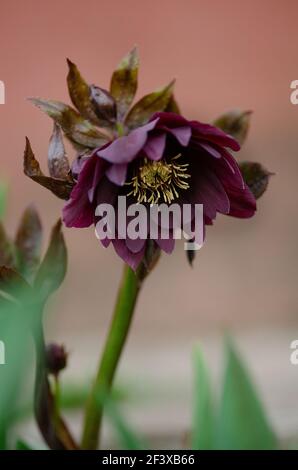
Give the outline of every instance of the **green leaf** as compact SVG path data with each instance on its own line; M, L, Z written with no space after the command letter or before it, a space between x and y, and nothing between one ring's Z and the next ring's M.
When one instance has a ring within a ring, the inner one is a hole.
M32 98L29 100L52 118L56 123L60 125L67 138L73 143L85 148L93 148L100 147L109 141L112 137L107 131L101 130L92 125L89 121L83 118L76 110L65 104L60 102L41 99Z
M31 289L29 285L23 277L19 273L12 269L8 267L4 266L0 266L0 290L13 296L16 291L18 292L19 296L30 293Z
M40 445L34 444L30 444L26 441L22 439L18 439L16 443L16 450L32 450L30 451L48 450L48 449L45 445L39 444Z
M98 126L108 126L113 122L115 122L116 114L116 108L114 99L107 91L93 85L88 85L80 73L76 65L67 58L67 62L69 67L69 72L67 78L68 87L70 96L73 103L83 117Z
M24 373L28 368L28 364L30 360L28 357L28 345L30 337L27 324L25 323L27 315L21 314L24 313L16 303L11 302L0 306L1 344L4 354L5 364L0 364L0 387L1 391L0 396L0 449L8 449L8 434L13 423L13 417L16 408L18 395ZM19 294L16 288L12 295L17 298Z
M246 139L250 125L250 119L252 111L233 110L226 113L219 117L214 123L215 126L221 129L226 133L232 136L242 145Z
M111 95L114 97L117 104L117 117L120 122L122 122L135 96L137 90L138 74L139 61L136 46L122 60L112 76L110 88Z
M213 448L214 442L214 410L209 375L201 349L197 346L194 352L194 376L195 380L194 385L194 400L193 421L192 444L192 449L199 450L208 450Z
M98 395L98 399L104 407L105 412L118 436L119 442L121 446L125 449L130 450L140 450L148 448L135 432L130 428L121 415L118 410L118 408L111 396L103 392Z
M66 180L58 179L50 177L44 175L40 168L40 166L33 153L30 142L28 138L26 138L26 145L24 153L24 171L25 175L41 185L48 189L54 194L58 197L62 199L68 200L74 185L74 181L70 177Z
M7 202L7 185L2 183L0 183L0 221L3 220L5 213Z
M129 128L133 128L144 124L148 121L155 112L160 112L165 110L169 104L172 97L174 85L175 81L173 80L170 84L163 88L145 96L139 101L135 104L128 114L126 120L126 124Z
M0 220L0 266L13 267L15 267L16 263L15 251L13 245L7 236L6 233L5 229L3 225Z
M59 288L65 277L67 266L67 251L63 234L61 230L61 220L59 220L53 228L52 230L50 242L46 253L37 273L34 285L42 299L46 299L55 291Z
M270 177L275 174L266 170L260 163L254 162L241 162L239 166L244 180L249 187L256 199L260 198L264 193L267 189Z
M40 261L42 233L42 228L39 216L36 210L33 206L29 206L24 212L16 234L15 247L16 245L18 256L18 264L19 270L24 276L24 277L30 281L36 272Z
M226 361L226 367L222 394L218 420L216 445L216 449L246 450L259 450L276 449L277 445L276 438L270 426L261 403L247 372L244 367L230 340L228 340L225 345Z
M48 165L50 176L57 179L68 179L70 170L70 167L68 159L66 155L61 129L59 125L54 122L54 126L52 135L50 139L48 151Z

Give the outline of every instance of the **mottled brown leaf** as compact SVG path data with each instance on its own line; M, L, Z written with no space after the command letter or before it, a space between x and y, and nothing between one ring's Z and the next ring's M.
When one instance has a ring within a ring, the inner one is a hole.
M50 176L54 178L61 179L67 179L69 174L70 168L69 162L65 150L61 129L59 125L54 122L54 126L52 135L50 139L48 151L48 165Z
M84 79L80 73L76 65L67 58L67 62L69 67L69 72L67 78L68 87L70 96L73 103L83 117L98 126L109 126L115 121L116 113L116 106L113 97L106 91L92 85L89 85Z
M61 230L61 220L59 220L53 228L49 245L47 251L36 276L35 282L35 286L42 298L46 298L56 290L59 288L65 277L67 266L67 251L63 234Z
M29 281L32 279L37 270L40 260L42 233L42 228L39 216L36 210L33 206L30 206L25 210L18 228L16 236L15 245L17 249L18 259L18 264L19 272Z
M128 114L126 120L126 124L129 128L133 128L146 123L155 112L159 112L164 111L167 107L171 99L173 93L173 89L175 81L172 81L169 85L159 90L145 96L139 101L135 104Z
M45 187L55 194L58 197L65 200L69 199L70 194L75 183L69 178L68 180L63 180L57 179L50 177L44 175L40 168L40 166L34 155L28 138L26 138L26 145L24 153L24 171L25 175L41 185Z
M180 109L175 99L174 95L172 95L167 106L165 110L166 112L170 112L175 113L180 115L181 113Z
M91 100L95 113L101 126L109 126L113 125L116 121L116 103L114 99L109 92L99 87L94 85L90 85Z
M266 170L260 163L254 162L243 162L239 164L242 175L244 180L254 195L257 200L260 196L261 197L267 188L269 181L270 176L274 174Z
M75 110L66 104L56 101L51 101L42 99L32 98L30 100L38 107L53 119L57 123L60 125L67 138L73 143L86 148L94 148L102 146L112 138L107 130L99 129L92 125L89 121L85 119Z
M122 60L114 72L112 76L110 88L111 95L115 98L117 105L117 115L118 121L122 122L135 96L137 90L138 78L138 72L139 62L137 50L135 46Z
M215 126L221 129L226 133L232 136L242 145L244 142L247 136L250 124L250 119L252 111L233 110L226 113L219 117L214 123Z

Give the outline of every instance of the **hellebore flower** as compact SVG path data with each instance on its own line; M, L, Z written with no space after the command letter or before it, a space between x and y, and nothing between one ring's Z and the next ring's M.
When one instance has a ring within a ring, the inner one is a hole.
M241 148L236 140L216 127L195 121L189 121L176 113L162 112L155 113L148 123L133 130L127 135L118 138L92 152L81 164L77 161L74 168L78 171L77 181L63 210L63 220L67 227L86 227L96 222L95 211L98 204L107 203L117 206L117 195L127 196L128 204L143 203L149 210L150 204L203 204L203 213L204 225L211 225L217 213L243 218L252 217L257 209L255 199L242 177L239 167L227 148L237 151ZM101 241L106 247L112 241L115 250L120 257L135 270L144 256L146 245L146 239L122 239L117 236L113 240L105 239ZM155 242L165 253L170 253L174 250L175 241L172 235L169 239L156 238Z

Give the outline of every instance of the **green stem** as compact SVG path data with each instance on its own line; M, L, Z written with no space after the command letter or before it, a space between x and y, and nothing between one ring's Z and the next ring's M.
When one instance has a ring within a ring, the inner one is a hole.
M86 412L82 442L82 448L92 450L97 448L100 432L103 410L102 400L99 398L104 394L109 393L112 386L113 380L116 370L128 333L141 284L139 276L134 273L130 267L125 266L121 285L118 294L113 317L107 339L104 348L97 375L87 402Z

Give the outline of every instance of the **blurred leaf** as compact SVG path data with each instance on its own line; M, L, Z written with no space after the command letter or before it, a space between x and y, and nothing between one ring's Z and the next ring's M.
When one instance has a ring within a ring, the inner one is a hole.
M54 123L53 133L50 139L48 151L48 165L50 176L54 178L61 179L67 179L69 175L70 167L68 159L66 155L62 134L60 126Z
M16 443L16 450L37 450L35 449L28 444L28 443L23 440L19 439Z
M69 67L69 72L67 78L68 87L70 96L73 103L83 117L96 125L103 126L107 126L116 119L116 109L114 100L110 94L106 91L94 86L94 85L89 86L81 75L76 65L67 58L67 62Z
M20 294L27 293L31 290L29 285L23 277L14 270L5 266L0 266L0 290L12 295L17 291L19 295Z
M122 417L118 410L117 406L113 400L110 395L102 392L98 397L98 399L104 407L105 412L118 436L119 442L121 446L125 449L130 450L140 450L148 448L139 437L128 425Z
M214 123L215 126L221 129L226 133L232 136L242 145L246 139L250 125L250 119L252 111L233 110L226 113L219 117Z
M196 252L196 250L188 249L186 251L186 255L188 262L191 267L193 266L193 262L195 258Z
M167 106L165 110L167 112L171 112L177 114L181 114L180 108L179 107L175 99L173 93L172 95Z
M1 391L0 396L0 449L7 449L8 443L7 436L13 422L12 417L15 410L21 381L30 361L27 352L27 346L29 339L28 329L25 322L26 315L20 315L20 307L12 302L0 307L1 340L5 353L5 365L0 365L0 387ZM19 294L17 288L13 293L13 297L18 297Z
M128 127L133 128L145 124L151 117L155 112L160 112L165 110L169 104L173 93L173 89L175 81L172 81L169 85L157 91L152 93L145 96L133 106L129 113L125 121Z
M137 89L138 72L139 62L137 49L135 46L122 60L112 76L110 88L111 95L115 98L117 105L117 117L120 122L123 120L135 96Z
M35 282L35 286L41 298L45 299L56 290L59 288L65 277L67 266L67 252L64 237L61 228L61 220L59 220L53 228L49 245L47 251L36 276Z
M239 166L244 180L249 187L256 199L260 198L266 190L268 186L270 176L275 174L266 170L261 164L254 162L241 162Z
M70 180L65 180L57 179L50 177L44 175L40 168L40 166L34 155L28 138L26 138L26 145L24 153L24 171L25 175L41 185L48 189L52 192L58 197L65 200L69 199L70 194L74 185L74 182Z
M29 206L24 213L17 231L15 245L18 251L19 271L29 280L31 280L37 270L40 260L42 233L42 228L39 216L36 210L33 206Z
M0 183L0 221L3 220L5 213L7 202L7 185Z
M201 350L198 346L194 352L194 375L195 379L194 396L193 426L192 441L192 449L199 450L208 450L213 448L214 444L214 427L215 423L211 389L209 376Z
M87 120L82 117L79 113L69 106L60 102L34 98L31 98L30 101L51 117L54 121L60 125L67 138L72 142L81 146L91 148L101 147L111 139L111 135L108 133L95 127Z
M0 266L14 267L16 262L15 257L15 253L13 245L7 236L3 225L0 221Z
M49 449L45 446L41 444L37 445L38 444L30 444L26 441L22 439L18 439L16 443L16 450L29 450L33 451L42 450L47 450Z
M263 408L247 373L230 341L227 341L225 346L227 363L225 373L223 389L218 420L216 448L219 449L244 450L259 450L276 449L277 445L276 438L269 424Z

